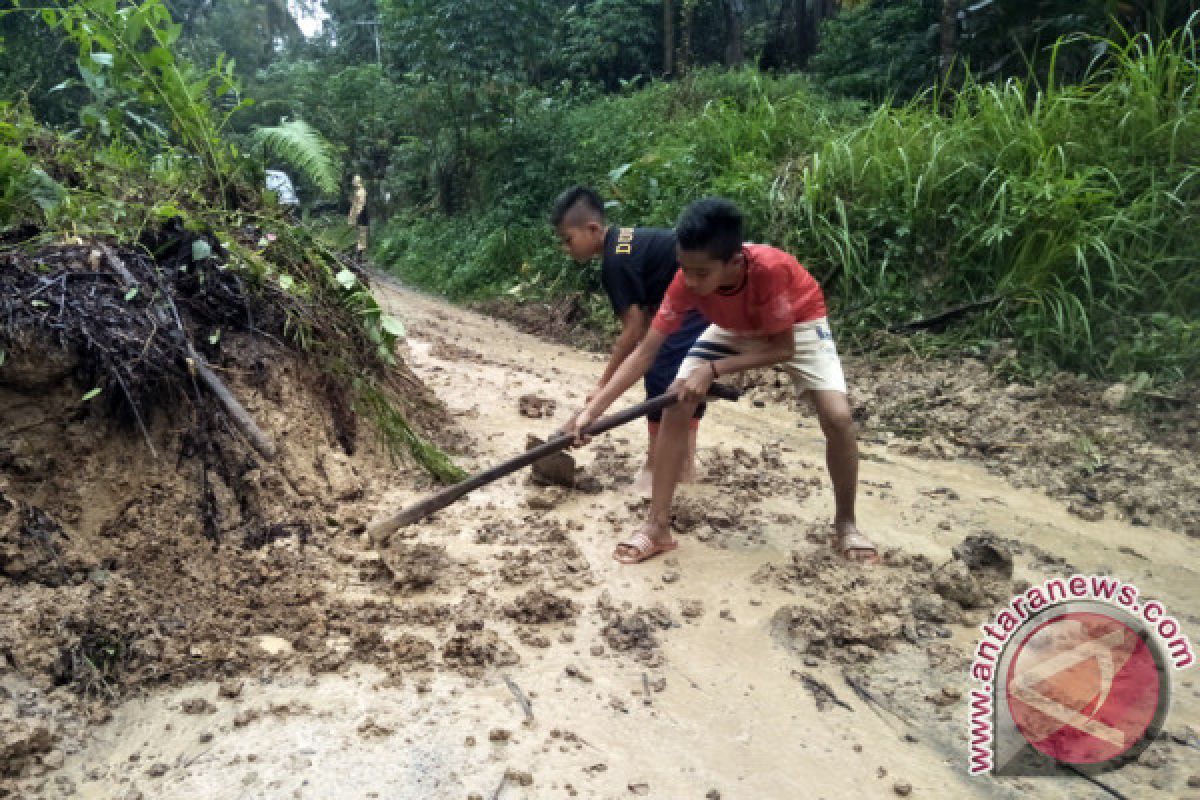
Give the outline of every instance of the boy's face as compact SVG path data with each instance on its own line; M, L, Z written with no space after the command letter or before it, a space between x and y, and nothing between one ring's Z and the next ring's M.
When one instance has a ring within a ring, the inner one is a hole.
M685 250L677 247L677 258L684 277L686 288L702 296L710 294L722 287L731 287L736 285L740 278L740 272L744 265L744 256L740 250L726 262L711 256L702 250L696 251Z
M603 226L596 222L592 221L579 225L560 225L555 229L561 245L565 252L577 263L585 263L600 254L603 246L604 232Z

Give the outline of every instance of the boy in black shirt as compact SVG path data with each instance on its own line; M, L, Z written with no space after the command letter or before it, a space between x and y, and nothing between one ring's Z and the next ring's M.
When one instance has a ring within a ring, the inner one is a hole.
M672 229L622 228L605 225L603 203L595 190L576 185L560 194L553 206L551 222L566 252L578 263L586 263L597 256L602 256L601 281L622 328L604 372L588 396L589 400L605 386L620 365L643 339L677 268L675 235ZM644 380L647 398L658 396L668 389L689 349L709 323L697 312L692 312L677 332L666 340ZM658 430L662 415L661 411L649 416L649 443L646 462L634 485L637 490L648 492L650 488ZM688 455L682 476L684 482L694 481L694 463L698 423L704 412L702 403L693 417L689 431Z

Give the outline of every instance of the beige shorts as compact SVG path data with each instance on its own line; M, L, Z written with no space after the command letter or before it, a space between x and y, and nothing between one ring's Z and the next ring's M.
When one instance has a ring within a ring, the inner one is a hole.
M846 392L846 383L830 327L826 318L793 325L795 350L792 360L782 366L791 377L798 392L809 390L825 390ZM737 335L714 324L709 326L693 345L679 368L677 379L686 378L696 369L709 362L732 355L757 352L766 346L766 337Z

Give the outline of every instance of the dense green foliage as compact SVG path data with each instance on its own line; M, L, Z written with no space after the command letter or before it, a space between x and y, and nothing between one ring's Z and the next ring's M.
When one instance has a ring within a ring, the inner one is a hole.
M365 176L372 217L390 224L375 240L377 257L414 281L458 297L543 295L588 289L588 306L604 317L594 275L557 253L544 219L549 201L568 183L591 182L612 199L614 220L669 225L685 203L703 194L730 195L748 210L753 236L791 249L825 282L844 331L855 336L967 304L942 340L969 338L975 347L1015 338L1025 371L1051 365L1116 376L1144 370L1165 381L1196 374L1196 303L1190 255L1195 249L1195 84L1194 3L1169 0L982 0L509 0L504 3L436 0L322 0L329 21L322 34L306 41L283 0L91 0L50 4L49 14L0 13L0 65L5 96L120 159L169 181L176 195L168 207L186 207L197 176L233 209L257 195L263 167L289 167L307 206L347 194L351 174ZM0 154L0 220L87 218L70 192L11 136ZM147 208L98 186L88 226L115 228ZM340 225L322 225L334 238L348 234ZM302 119L330 145L301 130Z
M1200 239L1200 66L1193 37L1181 34L1157 45L1141 37L1113 52L1082 84L1041 91L1016 79L1000 85L971 82L951 98L927 94L903 107L863 112L825 97L797 79L717 72L585 104L531 102L511 134L495 138L488 156L492 206L470 217L403 216L392 225L378 253L409 279L456 296L547 291L584 286L593 278L558 254L544 216L553 193L574 180L594 183L616 201L616 222L668 225L688 201L704 194L729 195L747 210L752 237L790 249L823 281L843 327L860 334L977 301L996 301L969 314L956 329L984 342L1015 338L1029 368L1049 364L1101 374L1123 375L1145 370L1164 382L1198 374L1200 286L1194 274Z

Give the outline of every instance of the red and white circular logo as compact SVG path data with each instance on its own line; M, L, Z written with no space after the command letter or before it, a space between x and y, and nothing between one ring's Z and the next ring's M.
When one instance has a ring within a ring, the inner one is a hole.
M1066 612L1039 624L1019 645L1006 670L1006 693L1012 720L1021 734L1036 750L1060 762L1079 765L1095 765L1122 757L1143 740L1168 692L1155 655L1139 633L1106 613Z

